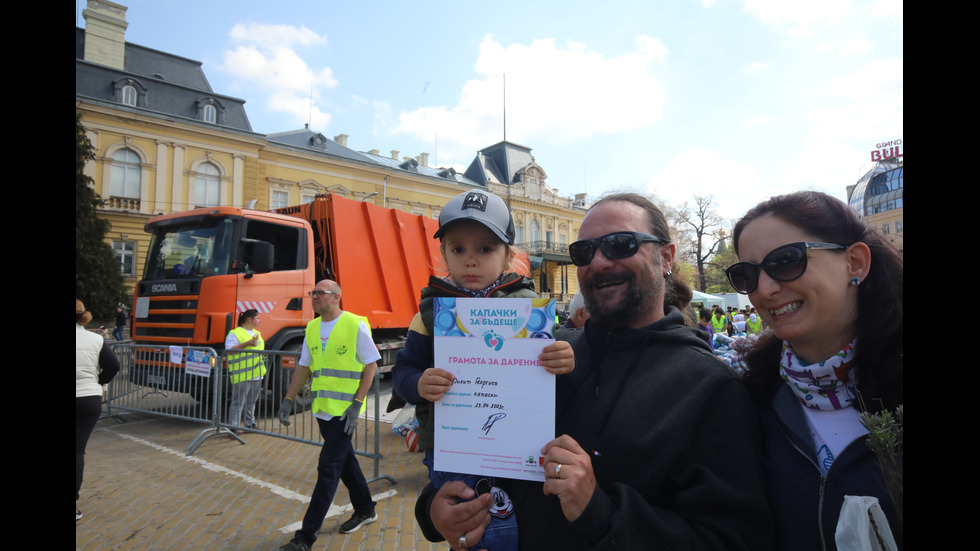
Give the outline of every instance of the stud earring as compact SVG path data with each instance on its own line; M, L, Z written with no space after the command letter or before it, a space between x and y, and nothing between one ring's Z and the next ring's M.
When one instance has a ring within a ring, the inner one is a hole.
M853 277L850 282L852 286L859 286L861 282L861 280L857 277Z

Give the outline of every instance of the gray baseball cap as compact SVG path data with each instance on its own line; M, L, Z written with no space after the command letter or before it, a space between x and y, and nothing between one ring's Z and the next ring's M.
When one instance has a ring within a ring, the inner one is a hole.
M434 238L441 238L447 228L451 223L462 220L472 220L483 224L505 243L513 245L515 237L515 228L512 216L505 202L499 197L491 193L479 190L470 190L462 193L450 200L442 210L439 217L439 228L435 234Z

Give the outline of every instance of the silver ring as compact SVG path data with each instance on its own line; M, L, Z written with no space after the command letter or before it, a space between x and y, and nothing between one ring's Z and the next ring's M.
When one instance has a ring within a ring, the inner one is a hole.
M562 464L558 463L555 469L555 477L560 479L560 473L562 466Z
M460 548L460 551L468 551L468 548L466 539L465 534L460 536L457 543L459 548Z

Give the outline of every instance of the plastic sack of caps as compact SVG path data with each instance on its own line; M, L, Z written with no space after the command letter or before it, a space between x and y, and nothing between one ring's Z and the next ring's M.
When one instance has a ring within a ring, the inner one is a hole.
M397 434L404 436L417 425L415 417L415 405L405 405L395 418L392 424L392 430Z
M742 359L742 353L752 346L758 336L740 336L730 337L724 334L716 333L713 337L713 348L716 356L727 364L740 375L744 375L747 369Z

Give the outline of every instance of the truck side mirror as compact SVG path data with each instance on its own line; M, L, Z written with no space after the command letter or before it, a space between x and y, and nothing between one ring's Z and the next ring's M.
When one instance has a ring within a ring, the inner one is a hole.
M254 245L252 253L252 271L255 273L267 273L272 271L274 263L274 246L270 243L266 241L257 241Z

